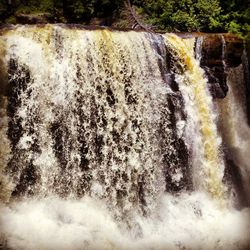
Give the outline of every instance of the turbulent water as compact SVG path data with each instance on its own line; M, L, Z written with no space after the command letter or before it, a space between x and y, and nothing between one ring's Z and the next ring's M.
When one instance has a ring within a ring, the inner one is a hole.
M213 103L203 70L199 67L201 39L195 43L195 39L182 39L172 34L162 35L131 31L125 32L103 29L91 30L53 25L40 26L20 26L4 31L0 38L1 114L0 183L1 190L0 221L0 245L8 249L246 249L250 244L250 212L248 208L236 209L239 200L249 201L250 178L249 157L250 134L245 115L244 104L237 101L234 85L238 74L243 77L242 68L230 73L228 77L230 88L229 95L219 103ZM222 141L228 145L242 176L237 186L224 179L227 160ZM234 113L239 106L239 118L244 120L241 130ZM239 98L244 95L244 91L237 94Z

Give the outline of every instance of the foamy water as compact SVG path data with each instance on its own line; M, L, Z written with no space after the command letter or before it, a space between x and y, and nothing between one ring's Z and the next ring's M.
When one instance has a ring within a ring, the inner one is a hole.
M161 199L157 207L150 217L144 217L137 214L131 214L130 228L124 224L115 220L110 212L102 202L86 197L80 200L69 199L65 200L55 197L51 197L40 200L33 199L16 202L8 206L1 206L0 213L1 233L5 236L11 248L31 250L42 249L122 249L200 249L208 250L209 249L231 250L238 249L247 249L250 245L250 209L245 209L238 211L232 208L221 210L208 197L201 193L197 193L189 194L185 193L179 196L164 195Z

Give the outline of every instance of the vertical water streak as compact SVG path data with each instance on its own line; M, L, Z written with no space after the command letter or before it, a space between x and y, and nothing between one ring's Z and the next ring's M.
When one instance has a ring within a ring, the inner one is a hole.
M11 191L12 187L9 180L4 174L6 165L7 165L9 158L10 152L11 150L9 141L7 136L8 124L8 116L6 111L7 107L7 100L6 91L8 82L7 75L7 66L4 59L6 52L4 38L3 40L0 36L0 139L1 143L0 150L0 191L1 189L0 196L0 201L8 201L9 198L11 194Z
M195 45L195 56L196 60L198 60L200 62L202 58L202 50L203 40L204 40L203 36L200 36L196 38Z
M186 109L192 108L186 113L192 116L188 118L189 122L196 126L196 131L186 131L192 141L201 147L196 153L199 160L195 159L195 164L200 163L200 166L194 166L194 181L198 189L204 189L213 197L223 204L225 188L222 182L224 167L223 161L220 152L220 139L217 133L215 122L216 117L213 111L212 99L207 89L207 82L204 76L204 72L199 66L199 62L195 60L193 52L194 44L194 39L185 40L180 38L175 35L170 34L165 36L166 44L176 55L183 72L181 72L179 83L181 89L184 94L186 103ZM198 117L198 124L193 118ZM193 132L195 134L189 134ZM199 137L201 141L199 143Z
M227 148L227 157L229 161L229 164L234 165L230 168L236 168L235 171L239 174L234 174L236 189L238 189L238 195L241 200L241 205L245 205L250 203L250 170L249 159L250 137L250 129L248 125L247 119L246 104L246 90L244 82L244 77L243 66L241 65L236 68L230 68L228 71L227 83L229 87L229 91L227 96L221 100L217 100L219 110L220 114L220 123L223 140Z

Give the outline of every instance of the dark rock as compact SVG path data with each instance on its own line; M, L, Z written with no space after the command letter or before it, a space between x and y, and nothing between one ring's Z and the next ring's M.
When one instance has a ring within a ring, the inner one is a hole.
M227 75L225 71L224 52L225 47L223 35L214 35L204 36L203 39L201 54L201 59L200 63L201 67L205 70L206 76L207 76L209 89L214 99L215 98L223 98L226 96L228 88L226 86L226 79Z
M224 59L227 67L235 67L239 66L242 62L242 56L244 48L244 45L243 40L236 36L231 34L227 34L223 35L225 43Z
M208 81L208 85L213 98L223 98L227 95L228 87L226 82L227 76L227 69L230 67L235 67L239 66L242 62L242 56L244 47L243 40L234 35L230 34L212 34L210 35L206 34L202 34L203 38L201 53L201 58L200 65L205 71Z
M224 67L218 66L212 67L210 68L206 66L202 66L205 71L208 81L208 86L211 93L214 98L224 98L226 95L228 91L228 88L226 80L227 75Z
M222 39L222 35L207 35L203 37L202 50L201 66L205 66L210 67L219 66L223 65L222 61L223 43Z
M238 67L242 62L242 57L244 49L244 44L242 39L237 36L232 34L222 33L213 33L213 34L193 32L194 33L175 33L183 39L196 38L196 44L195 48L196 56L200 58L200 65L204 70L206 76L208 80L208 86L213 98L224 98L227 94L228 90L227 81L227 76L228 68L234 67ZM176 66L179 63L171 59L167 54L167 61L169 61ZM202 43L197 41L202 37ZM201 48L197 47L201 45Z

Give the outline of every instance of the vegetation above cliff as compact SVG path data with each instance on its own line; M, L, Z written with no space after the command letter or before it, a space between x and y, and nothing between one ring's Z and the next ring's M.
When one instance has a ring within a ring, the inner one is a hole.
M137 24L143 23L154 30L161 31L179 31L226 32L230 32L242 35L249 34L250 28L250 8L247 0L174 0L84 0L0 0L0 23L24 23L35 22L35 15L43 13L43 20L40 15L40 22L57 22L104 25L121 28L128 28L142 26ZM32 22L27 18L28 14L33 17Z

